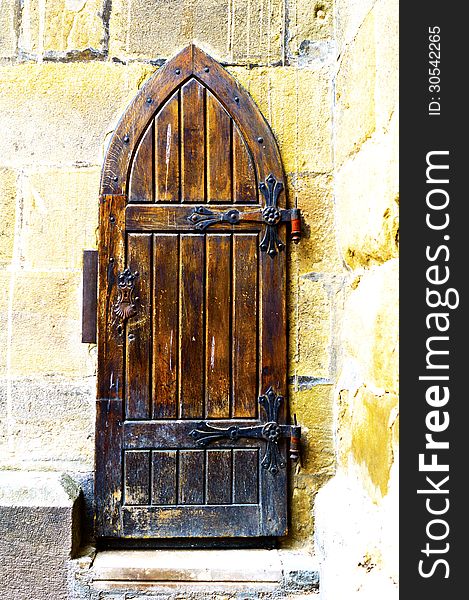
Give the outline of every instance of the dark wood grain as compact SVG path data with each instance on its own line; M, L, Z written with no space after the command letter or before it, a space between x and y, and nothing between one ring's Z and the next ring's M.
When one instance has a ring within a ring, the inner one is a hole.
M154 505L171 505L177 503L177 450L156 450L152 452L152 492L151 503Z
M232 366L233 388L233 416L238 418L245 417L257 417L258 379L258 295L259 291L258 282L258 234L235 234L233 238L233 288L234 292L233 301L233 353Z
M199 202L205 198L205 90L196 79L191 79L181 88L181 112L182 134L181 157L181 197L183 202Z
M154 198L154 170L153 166L154 162L153 156L154 152L154 127L153 122L151 122L138 146L131 168L129 179L129 202L152 202Z
M256 449L235 449L233 452L233 502L237 504L256 504L259 500L259 451Z
M152 294L152 272L151 268L152 238L151 234L137 234L133 233L128 235L127 246L127 263L132 272L139 272L136 279L137 315L128 319L126 326L126 354L125 399L126 419L148 419L151 415L151 360L152 354L151 347L152 343L151 328Z
M216 450L208 449L206 455L206 504L231 504L232 500L232 451L227 449Z
M235 124L233 130L232 149L233 147L233 199L235 203L257 202L258 198L258 192L256 182L255 168L246 145L243 140L240 132Z
M124 457L124 500L126 505L148 505L150 502L150 451L144 450L138 450L136 451L126 451Z
M179 315L179 238L177 234L154 234L153 276L154 284L153 295L154 299L153 310L152 338L153 348L153 418L177 418L178 395L177 382L178 377Z
M125 449L137 449L146 447L161 448L177 448L196 449L200 447L190 435L191 431L196 428L200 420L180 419L168 419L166 420L138 421L126 421L123 426L123 444ZM251 419L244 419L230 420L221 419L215 421L217 426L226 428L234 424L240 427L247 427L257 425L259 421ZM263 447L264 443L262 440L253 440L247 439L242 441L242 447ZM225 447L239 447L241 441L227 439L222 441Z
M129 506L123 507L122 514L123 528L122 537L141 537L170 538L174 536L176 522L178 537L189 538L212 537L223 537L228 538L235 537L262 536L262 519L259 505L235 505L201 506L179 505L174 507L168 506L157 506L143 507Z
M164 106L155 118L155 197L157 202L179 202L180 187L179 172L180 156L179 113L179 92L176 92Z
M196 232L197 230L188 219L193 209L190 205L145 205L133 204L126 207L126 226L129 231L161 231L165 232L178 231ZM263 226L263 221L261 213L261 207L247 207L235 206L239 214L239 223L234 225L224 222L218 222L210 226L210 231L259 231ZM210 206L210 210L217 213L232 209L234 205Z
M100 219L98 275L98 335L97 339L98 361L96 421L95 486L96 516L95 523L97 536L115 536L121 533L120 507L122 496L122 448L123 392L123 377L124 349L123 334L115 318L114 306L117 299L117 273L125 268L125 244L124 207L127 200L125 196L102 196L100 200Z
M208 234L206 240L206 348L205 365L206 379L205 394L206 416L210 418L230 418L230 387L230 363L231 343L230 336L231 314L231 236L227 234L214 235Z
M178 503L183 505L190 504L204 504L205 463L205 450L180 450L178 454L179 463L178 468L179 478Z
M207 91L206 98L207 159L207 202L231 202L232 198L231 145L231 120L229 116L211 92Z

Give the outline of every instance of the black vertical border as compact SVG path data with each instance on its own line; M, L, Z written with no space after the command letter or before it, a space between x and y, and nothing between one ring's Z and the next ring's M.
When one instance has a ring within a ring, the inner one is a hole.
M469 321L467 286L467 267L469 252L468 212L469 202L466 180L469 170L466 141L469 132L466 94L468 74L466 45L469 37L461 6L440 4L433 0L422 3L400 2L400 163L401 219L400 290L401 377L400 396L401 415L400 460L401 483L400 494L400 564L401 596L440 600L464 596L467 549L469 539L467 509L469 504L467 464L469 433L469 394L467 390ZM456 310L438 308L449 313L450 327L447 333L449 354L441 361L448 363L450 399L445 409L450 413L449 429L433 437L449 441L449 449L438 452L438 462L449 464L449 473L419 473L418 454L425 452L426 416L432 408L426 403L425 392L431 382L419 380L419 375L426 375L426 339L433 334L426 326L426 315L434 310L426 305L426 286L431 287L426 280L426 269L433 264L426 259L426 247L436 248L441 244L447 244L450 254L448 262L438 260L439 266L450 268L450 278L446 286L459 290L460 304ZM449 185L443 186L450 194L449 214L451 222L445 232L431 231L426 224L426 195L431 187L426 182L426 154L434 150L449 150ZM429 93L429 26L441 28L441 93ZM425 503L428 497L435 498L433 507L444 506L443 498L449 498L450 508L441 518L447 521L450 529L448 537L440 542L428 539L426 529L428 522L440 516L428 514ZM449 474L449 494L428 496L416 493L418 489L432 488L426 481L427 474L438 482ZM419 561L423 560L427 574L439 557L449 562L449 578L444 564L437 565L432 576L425 578L419 575ZM428 116L428 106L431 96L440 96L441 116ZM448 552L426 555L422 552L428 542L433 549L443 549L448 542ZM441 239L449 234L450 240Z

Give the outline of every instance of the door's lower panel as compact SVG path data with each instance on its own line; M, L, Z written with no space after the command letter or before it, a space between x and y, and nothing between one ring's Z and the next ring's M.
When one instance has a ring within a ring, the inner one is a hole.
M235 537L265 535L260 505L227 505L209 506L122 506L122 514L123 536L151 538L161 538L173 536L176 522L177 524L178 535L182 537L202 537L213 536L215 532L217 537Z

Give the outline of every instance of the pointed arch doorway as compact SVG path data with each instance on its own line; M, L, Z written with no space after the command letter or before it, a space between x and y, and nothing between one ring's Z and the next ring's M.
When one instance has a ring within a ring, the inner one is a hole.
M186 538L283 536L287 530L287 448L293 429L287 424L286 351L286 224L291 214L285 207L285 178L274 135L251 98L218 63L192 44L166 63L145 85L123 115L107 150L102 174L100 204L98 331L98 389L96 435L96 529L99 538Z

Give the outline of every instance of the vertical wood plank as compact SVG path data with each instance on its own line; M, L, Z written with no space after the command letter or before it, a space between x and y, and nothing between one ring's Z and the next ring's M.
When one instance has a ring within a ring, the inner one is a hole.
M137 303L137 314L127 321L126 332L126 375L125 379L126 395L126 419L149 419L151 414L151 399L150 395L151 383L151 283L152 277L151 262L152 234L128 234L127 249L127 263L132 272L139 272L135 284L135 294L139 299Z
M233 358L232 362L233 384L233 417L256 417L258 408L257 378L258 366L258 234L234 234L233 239Z
M230 204L232 200L231 148L231 120L229 116L215 97L207 90L206 95L207 151L207 202L222 201Z
M232 493L232 454L231 450L207 450L206 459L207 457L206 482L206 504L230 504Z
M120 507L122 494L122 454L123 384L123 335L120 331L116 322L114 308L117 297L117 273L125 268L125 213L126 197L105 195L100 200L99 282L98 295L98 331L97 342L98 358L96 428L96 463L95 484L96 506L96 533L100 536L115 536L121 533Z
M132 164L129 182L129 202L153 202L154 198L154 172L153 168L154 140L154 126L152 122L144 134L142 139L139 144Z
M170 99L156 117L155 122L155 198L156 202L179 202L180 184L179 178L180 148L179 123L179 94L177 91Z
M286 397L286 374L287 370L286 355L286 255L285 251L280 251L273 260L266 252L260 252L261 293L260 304L261 311L260 318L261 330L260 334L261 344L261 356L260 393L264 394L271 385L277 394ZM283 402L280 408L279 416L280 422L285 422L286 414L286 402ZM286 232L284 226L279 226L279 236L285 241Z
M179 390L180 414L181 418L203 418L204 382L204 297L205 275L205 235L187 235L183 234L180 238L180 289L179 332L180 341L179 346Z
M190 79L181 89L181 117L182 129L181 166L181 198L183 202L203 202L205 198L205 112L204 108L205 100L205 88L194 79Z
M242 138L238 128L234 124L233 129L233 201L236 203L256 203L258 196L254 166L246 146Z
M172 505L177 503L177 450L157 450L152 452L152 476L151 489L152 487L151 502L154 505Z
M179 241L178 234L154 234L153 282L153 296L153 373L152 379L153 387L153 418L177 418L178 391L177 386L178 360L178 301L179 291L178 287L179 271Z
M211 418L230 418L230 359L231 345L230 341L231 301L231 236L226 234L207 234L206 249L207 256L206 271L206 417Z
M205 461L205 450L181 450L179 453L179 493L178 504L204 504Z
M148 505L150 502L150 451L144 450L127 450L124 456L124 496L125 504L130 505Z
M259 502L259 451L256 449L233 449L233 503L238 504L255 504Z

